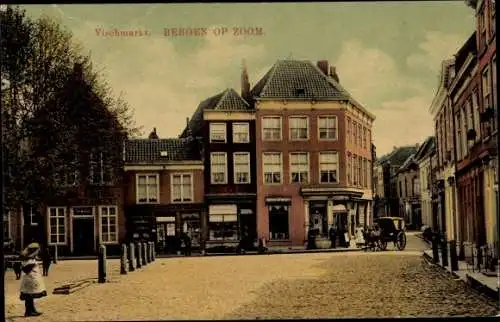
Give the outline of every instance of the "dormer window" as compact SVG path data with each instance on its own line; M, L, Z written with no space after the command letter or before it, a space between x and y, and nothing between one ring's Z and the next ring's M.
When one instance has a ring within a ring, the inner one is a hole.
M304 95L305 93L305 89L303 88L296 88L295 90L295 94L298 95Z

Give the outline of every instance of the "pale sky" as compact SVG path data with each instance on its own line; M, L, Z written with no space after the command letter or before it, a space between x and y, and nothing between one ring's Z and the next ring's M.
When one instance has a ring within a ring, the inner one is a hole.
M200 101L229 87L240 91L241 60L246 59L252 86L279 59L294 58L314 61L326 59L337 68L341 84L376 117L373 133L378 157L388 153L395 146L422 143L426 137L433 134L433 121L428 111L437 86L441 61L452 56L474 31L474 11L462 1L438 1L410 2L393 2L295 3L212 4L119 4L97 5L47 5L25 6L29 15L35 18L44 13L57 18L91 54L95 67L102 72L116 95L121 92L134 111L136 124L143 127L143 134L147 135L155 126L160 137L177 137L185 127L186 118L191 116ZM215 26L236 27L261 27L265 34L260 36L236 37L231 33L215 37L210 29L207 37L164 37L164 28L214 28ZM96 35L96 28L126 30L148 30L151 36L139 37L105 37Z

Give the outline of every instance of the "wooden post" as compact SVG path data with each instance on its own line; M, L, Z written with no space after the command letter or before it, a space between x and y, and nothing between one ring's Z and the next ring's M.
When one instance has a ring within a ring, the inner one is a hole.
M145 266L147 265L146 258L146 246L145 242L141 242L140 244L142 249L142 258L141 256L142 261L142 265Z
M58 256L58 246L56 245L54 245L54 252L53 263L56 264L57 264Z
M146 250L146 262L149 264L151 262L150 253L150 242L145 242Z
M137 242L135 245L137 251L136 266L139 270L141 267L142 249L140 242Z
M122 275L126 275L127 273L127 248L126 244L122 244L121 247L121 251L120 274Z
M99 247L98 264L98 283L105 283L106 281L106 248L102 243Z
M129 271L132 272L136 269L134 268L135 260L135 248L133 243L130 243L128 248L128 252L129 254L128 259Z

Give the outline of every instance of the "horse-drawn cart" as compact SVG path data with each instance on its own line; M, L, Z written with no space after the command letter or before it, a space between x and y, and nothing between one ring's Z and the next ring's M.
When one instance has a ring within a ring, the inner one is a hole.
M405 222L403 218L397 217L378 217L375 221L380 228L380 241L379 243L381 250L386 250L388 242L392 242L397 249L401 251L405 249L407 242Z

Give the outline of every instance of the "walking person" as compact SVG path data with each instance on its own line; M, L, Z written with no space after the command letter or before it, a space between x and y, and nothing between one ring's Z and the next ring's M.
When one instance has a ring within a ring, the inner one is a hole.
M48 246L45 246L43 250L41 255L43 271L43 276L48 276L48 272L51 264L51 257L50 250Z
M22 275L20 289L20 300L25 301L25 317L36 316L42 315L36 309L34 303L34 299L47 296L45 285L36 259L40 251L40 246L37 242L32 242L25 248L21 254L22 260L22 270L24 274Z
M329 236L331 243L331 248L336 248L336 239L337 235L336 233L336 229L334 225L332 225L329 230Z

